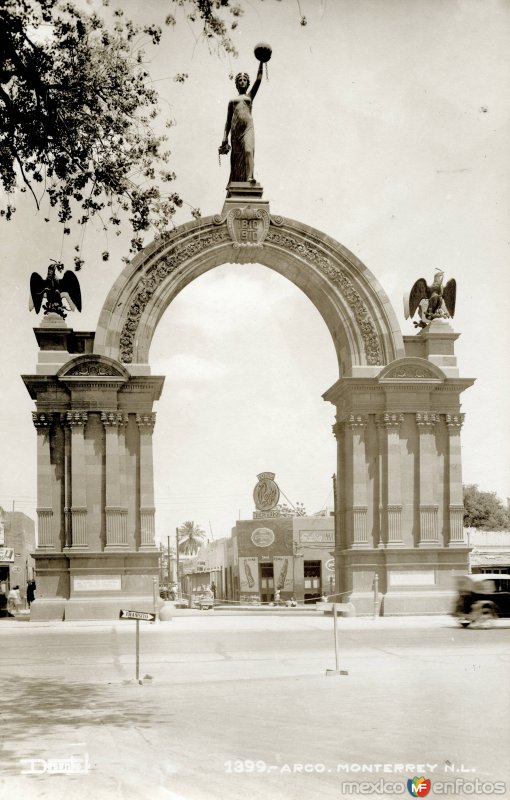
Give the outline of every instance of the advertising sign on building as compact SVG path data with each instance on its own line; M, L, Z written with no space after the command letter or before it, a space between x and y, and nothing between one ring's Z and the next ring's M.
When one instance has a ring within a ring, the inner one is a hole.
M14 562L14 549L10 548L0 547L0 561L6 562Z
M274 508L278 503L280 495L280 490L274 480L275 474L270 472L264 472L257 476L258 481L253 492L253 497L256 509L260 512L267 512Z
M293 591L293 572L292 557L288 556L277 556L273 558L274 582L275 588L281 591Z
M259 582L258 559L257 557L239 557L239 570L240 592L259 592Z
M274 532L270 529L265 527L261 527L254 530L251 536L252 543L258 547L267 547L274 543L275 539Z

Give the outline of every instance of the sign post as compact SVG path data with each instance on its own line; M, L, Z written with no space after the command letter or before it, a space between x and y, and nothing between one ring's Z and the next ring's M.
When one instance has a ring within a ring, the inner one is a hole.
M124 620L132 620L136 621L135 646L136 666L135 670L136 682L141 683L139 676L140 670L139 671L140 657L140 639L139 626L140 620L145 621L154 622L156 618L156 614L154 613L137 611L121 610L119 614L119 619Z
M326 676L334 676L347 675L349 674L347 670L341 670L339 663L338 636L337 611L337 603L333 602L332 606L333 618L334 637L335 657L335 670L327 669L326 672Z

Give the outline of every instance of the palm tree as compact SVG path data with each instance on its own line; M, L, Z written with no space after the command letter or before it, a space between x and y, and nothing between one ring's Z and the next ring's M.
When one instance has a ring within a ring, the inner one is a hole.
M178 545L179 553L185 556L195 556L200 549L206 536L205 532L200 527L192 521L185 521L178 529Z

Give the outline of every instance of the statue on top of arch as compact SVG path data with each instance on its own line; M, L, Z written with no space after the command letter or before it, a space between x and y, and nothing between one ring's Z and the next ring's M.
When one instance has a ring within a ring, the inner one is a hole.
M410 292L404 294L404 311L406 319L412 318L418 310L419 321L413 321L414 326L420 329L426 328L435 319L444 319L453 318L455 312L456 292L456 281L452 278L443 287L444 271L436 268L436 274L430 287L424 278L417 279Z

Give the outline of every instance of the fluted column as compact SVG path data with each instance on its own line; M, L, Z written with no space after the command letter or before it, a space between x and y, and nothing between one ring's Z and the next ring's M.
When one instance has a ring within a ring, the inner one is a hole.
M88 547L87 528L86 469L84 439L84 429L87 422L87 412L81 411L69 411L66 416L68 424L71 430L71 530L72 548L83 549Z
M368 530L368 510L366 460L365 431L368 420L366 416L351 413L345 422L347 446L350 454L351 465L352 493L351 491L352 505L350 511L352 539L352 548L369 547Z
M155 518L154 495L153 464L152 435L156 417L156 413L141 413L136 415L136 421L139 427L140 439L139 479L140 483L140 528L141 532L140 549L155 549Z
M53 533L53 511L50 438L50 430L53 423L54 415L50 413L32 412L33 423L37 431L37 507L38 529L38 549L55 550L55 543Z
M337 444L337 461L336 484L335 521L335 548L344 550L347 546L346 537L345 514L345 459L344 436L345 426L340 423L336 423L333 427L333 431Z
M382 416L382 425L386 432L386 462L385 466L387 493L385 508L387 538L386 543L389 547L402 545L402 497L401 474L400 431L401 424L404 420L403 414L386 412Z
M435 429L439 416L432 412L420 412L415 415L419 434L419 475L420 495L419 499L420 533L419 546L423 547L432 546L438 546L438 508L435 489L436 467Z
M105 549L121 549L128 546L127 535L127 508L122 504L121 489L122 474L119 441L119 427L125 424L126 415L117 411L101 412L101 417L105 430L105 456L106 460L105 475L105 507L106 529L106 542Z
M464 414L458 413L446 414L446 424L448 432L448 470L449 492L449 537L448 546L464 546L463 527L464 511L462 481L461 450L461 443L460 434L464 419Z

